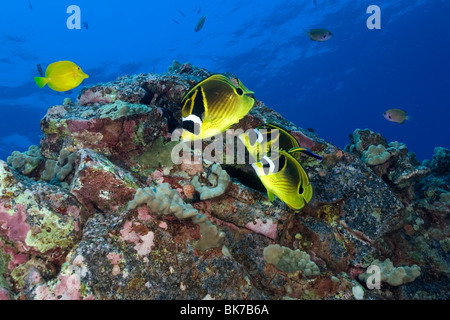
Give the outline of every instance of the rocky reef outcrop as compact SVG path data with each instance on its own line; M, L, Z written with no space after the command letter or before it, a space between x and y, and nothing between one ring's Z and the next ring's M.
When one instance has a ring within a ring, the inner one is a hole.
M348 147L342 150L311 132L298 127L258 100L250 113L231 129L247 130L268 122L284 127L295 136L301 145L324 157L322 163L302 155L300 161L310 179L314 192L311 202L299 212L295 212L278 200L271 204L250 165L223 160L234 157L237 140L214 141L216 163L202 158L198 151L189 149L177 154L179 162L173 163L173 150L180 144L172 139L173 131L181 126L180 104L183 96L195 83L210 75L209 71L186 64L178 64L164 74L143 74L128 76L82 89L76 101L51 107L41 121L43 137L39 146L33 146L25 153L14 152L6 162L0 160L0 299L354 299L355 288L363 287L363 299L448 299L449 251L449 151L438 147L432 161L420 164L402 143L393 142L388 144L383 137L368 130L356 130ZM372 263L389 271L389 278L376 289L367 288L367 277L361 276ZM203 142L203 151L212 145Z

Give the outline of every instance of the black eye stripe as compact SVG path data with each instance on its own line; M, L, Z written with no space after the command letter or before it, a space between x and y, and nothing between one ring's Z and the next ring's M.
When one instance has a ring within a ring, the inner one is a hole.
M199 87L196 91L195 97L193 103L191 114L195 115L200 118L201 118L204 113L205 113L205 109L203 95L203 88L201 87Z
M238 95L243 95L243 90L241 88L237 88L236 91Z
M194 135L198 135L200 132L200 125L191 120L186 120L182 122L182 128L194 134Z

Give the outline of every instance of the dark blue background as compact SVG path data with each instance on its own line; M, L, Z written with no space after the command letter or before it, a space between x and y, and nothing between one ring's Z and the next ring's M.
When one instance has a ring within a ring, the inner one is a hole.
M321 137L342 148L349 142L348 135L358 128L368 128L385 136L387 140L403 142L422 160L431 158L436 146L450 147L450 128L448 124L450 112L450 43L449 0L402 1L396 0L355 1L351 0L334 1L318 0L317 8L312 0L304 1L212 1L136 1L101 0L91 1L31 0L32 11L27 0L18 0L1 5L0 36L2 47L0 54L0 109L0 159L4 160L13 150L26 151L30 144L38 144L41 137L39 122L50 106L61 103L65 97L75 98L82 86L114 80L123 74L165 72L174 59L208 69L213 72L230 72L238 76L249 89L255 91L256 97L302 128L313 128ZM39 62L44 67L57 60L74 60L90 77L81 86L65 93L57 93L47 87L39 89L32 78L37 75L36 66ZM82 21L88 23L89 29L67 30L67 7L73 4L80 6ZM381 114L389 108L403 108L413 119L403 124L388 122ZM373 3L381 8L381 30L368 30L366 8ZM312 42L303 30L312 28L328 28L335 36L327 42ZM193 32L197 22L204 13L207 17L202 31Z

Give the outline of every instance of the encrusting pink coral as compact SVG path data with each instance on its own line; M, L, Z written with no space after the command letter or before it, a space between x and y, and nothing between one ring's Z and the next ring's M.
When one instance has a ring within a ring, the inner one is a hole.
M25 240L30 229L30 227L26 220L25 206L21 204L16 204L15 209L17 210L11 215L7 212L10 211L1 204L0 205L0 231L6 230L7 237L11 240L16 242L20 242L25 246Z

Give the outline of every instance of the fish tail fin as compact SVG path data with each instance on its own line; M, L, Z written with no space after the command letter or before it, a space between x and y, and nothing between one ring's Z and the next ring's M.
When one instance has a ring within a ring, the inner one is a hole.
M408 115L407 117L406 115L406 120L410 121L410 119L411 121L413 117Z
M34 79L36 83L39 87L39 88L43 88L49 81L49 78L41 77L34 77Z

